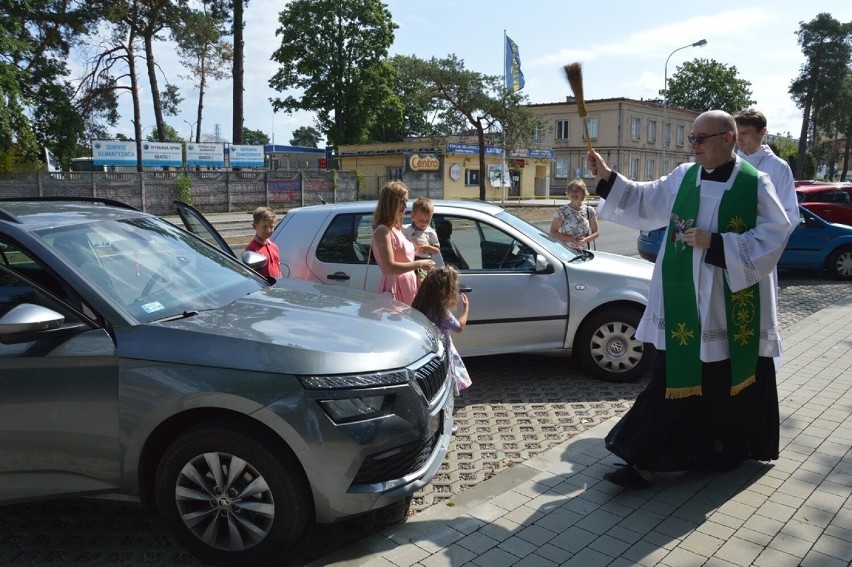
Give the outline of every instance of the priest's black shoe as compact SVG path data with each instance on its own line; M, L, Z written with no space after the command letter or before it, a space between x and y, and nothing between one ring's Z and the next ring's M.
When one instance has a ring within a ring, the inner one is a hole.
M623 488L634 489L642 489L651 487L652 483L644 478L633 466L623 465L620 469L613 471L604 474L604 479Z

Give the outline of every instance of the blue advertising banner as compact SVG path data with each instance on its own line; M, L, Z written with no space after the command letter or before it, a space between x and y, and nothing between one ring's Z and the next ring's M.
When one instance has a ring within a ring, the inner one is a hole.
M230 167L241 167L262 168L265 166L264 153L264 147L261 145L231 145L229 148L229 159Z
M479 155L479 149L478 145L455 143L447 143L447 153L458 154ZM497 156L502 156L502 148L493 146L485 146L485 151L486 155Z
M187 146L186 162L188 166L215 167L219 168L224 167L225 163L224 156L224 145L220 143L189 143Z
M142 165L150 167L154 166L171 167L175 167L179 168L183 166L183 143L155 142L142 142Z
M92 140L93 164L100 166L120 166L137 167L136 141L122 141Z

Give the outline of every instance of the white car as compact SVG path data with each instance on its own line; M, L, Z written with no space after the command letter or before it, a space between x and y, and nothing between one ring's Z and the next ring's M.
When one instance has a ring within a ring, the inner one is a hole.
M608 381L621 382L636 380L648 371L651 357L646 355L645 346L633 337L649 295L652 266L645 261L602 252L573 249L550 237L548 233L491 204L475 201L435 201L433 225L440 238L443 260L459 268L461 287L469 292L470 312L466 330L453 338L462 355L469 356L562 349L572 354L592 375ZM288 211L270 237L280 247L282 276L371 291L377 290L381 272L372 256L368 262L375 202L353 202L302 207Z

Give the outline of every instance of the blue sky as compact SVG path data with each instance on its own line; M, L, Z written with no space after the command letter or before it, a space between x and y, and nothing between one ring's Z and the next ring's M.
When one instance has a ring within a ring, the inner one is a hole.
M752 96L768 118L770 133L800 133L801 114L787 93L790 82L796 77L804 60L796 36L800 21L811 21L819 12L827 12L840 21L852 21L852 3L847 0L824 0L813 4L796 0L757 1L745 6L734 2L698 3L672 3L663 8L634 1L580 2L537 0L514 2L502 0L388 0L387 4L399 28L390 54L414 55L425 59L455 54L464 61L467 69L502 76L503 30L518 44L526 83L524 91L532 103L558 102L571 93L562 71L564 65L578 60L583 66L585 98L656 98L663 87L665 70L670 78L684 62L700 57L736 67L740 77L751 82ZM268 81L278 67L269 57L280 43L275 34L278 14L286 3L281 0L250 0L246 13L245 127L266 132L279 144L287 144L295 128L313 123L312 113L273 114L268 100L277 94L269 88ZM195 116L198 90L178 76L184 74L170 49L158 44L157 56L170 81L178 84L185 99L180 116L166 118L182 135L188 135ZM211 134L218 123L225 138L231 139L231 82L225 80L214 84L206 96L203 132ZM116 130L132 135L130 97L122 97L121 119ZM146 129L154 123L147 86L143 94L143 125ZM705 38L708 45L678 51L664 64L673 50Z

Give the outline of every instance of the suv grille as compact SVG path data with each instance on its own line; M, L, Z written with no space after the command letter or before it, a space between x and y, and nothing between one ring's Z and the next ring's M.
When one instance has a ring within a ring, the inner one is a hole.
M445 356L441 359L435 357L414 372L416 382L422 391L427 400L431 403L441 388L447 378L449 356L445 352Z
M443 424L433 437L425 442L421 441L412 442L399 447L397 452L383 458L369 457L364 461L352 484L366 484L379 483L396 479L418 470L425 465L433 451L442 432Z

